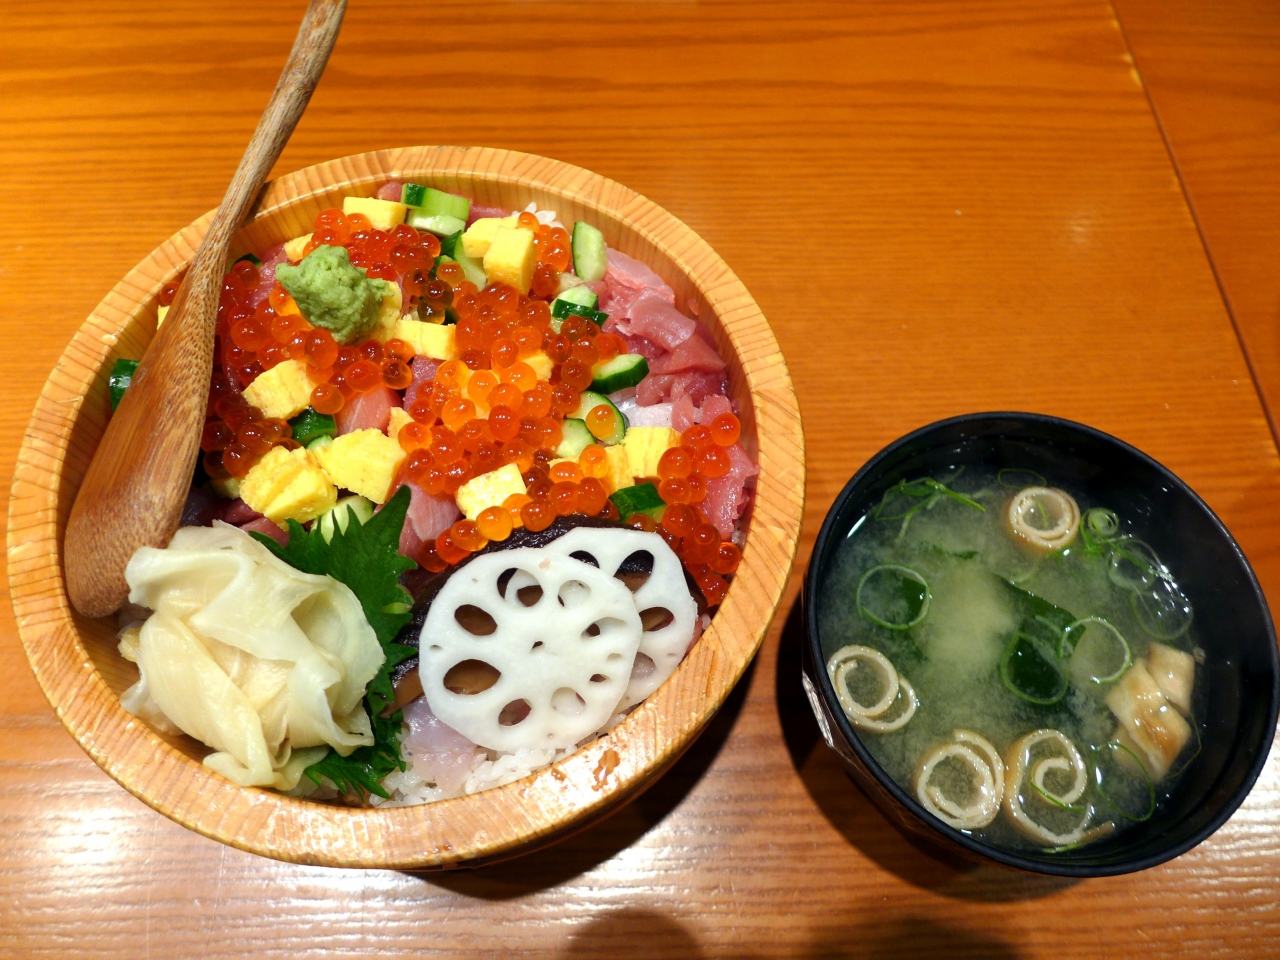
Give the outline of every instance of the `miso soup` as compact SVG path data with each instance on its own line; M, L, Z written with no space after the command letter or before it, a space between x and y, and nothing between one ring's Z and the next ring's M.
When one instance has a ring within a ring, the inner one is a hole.
M965 471L899 482L858 522L838 549L818 601L823 656L842 707L868 750L886 773L940 820L996 846L1023 850L1076 848L1150 818L1199 748L1197 668L1204 655L1196 641L1194 610L1171 571L1128 519L1029 470Z

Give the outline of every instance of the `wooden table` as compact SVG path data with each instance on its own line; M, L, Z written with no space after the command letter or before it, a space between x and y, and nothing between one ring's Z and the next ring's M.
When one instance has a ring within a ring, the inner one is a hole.
M281 172L340 155L405 143L486 143L554 156L614 177L655 199L700 232L739 273L773 322L801 396L810 453L806 551L835 492L868 456L905 431L942 416L984 409L1027 409L1084 420L1140 446L1189 480L1236 533L1274 602L1280 601L1280 457L1180 181L1112 6L1084 1L846 2L842 3L354 4L327 75L280 165ZM244 855L185 831L136 801L101 773L60 728L28 672L7 611L0 629L0 957L489 956L648 958L934 956L957 957L1276 956L1280 949L1280 763L1273 758L1247 803L1213 839L1176 861L1136 876L1071 883L943 860L909 845L850 783L821 742L798 689L795 590L803 565L755 667L704 737L657 786L611 819L548 851L479 871L427 876L296 867ZM0 352L0 472L8 476L34 397L66 340L106 289L162 238L215 204L282 63L302 2L227 7L176 0L8 3L0 44L0 300L9 347ZM1046 343L1061 369L1043 371Z

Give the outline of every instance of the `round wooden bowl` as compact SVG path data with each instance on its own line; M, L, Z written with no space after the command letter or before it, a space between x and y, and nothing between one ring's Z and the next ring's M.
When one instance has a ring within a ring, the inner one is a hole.
M427 869L480 864L541 846L634 797L688 747L719 708L759 647L779 604L797 549L804 500L804 448L798 406L790 378L769 325L746 289L715 252L688 227L636 192L581 168L533 155L487 148L413 147L352 156L304 169L269 184L256 214L241 232L234 256L309 232L314 215L350 194L370 195L388 179L412 180L469 196L481 204L555 209L565 223L582 218L600 227L609 245L650 264L710 331L728 365L731 394L740 407L744 442L761 467L741 566L717 615L673 676L618 727L560 762L519 781L464 798L392 809L354 809L296 799L266 790L240 787L202 766L206 748L188 737L165 737L122 709L118 695L137 678L136 668L117 654L114 619L88 620L72 612L66 595L61 558L62 536L73 499L109 417L107 375L117 357L140 358L155 330L158 291L188 263L212 216L208 214L170 238L115 286L76 333L41 392L19 454L9 510L8 552L10 585L19 634L38 681L67 729L98 764L130 792L168 817L206 836L254 853L288 861L329 866Z

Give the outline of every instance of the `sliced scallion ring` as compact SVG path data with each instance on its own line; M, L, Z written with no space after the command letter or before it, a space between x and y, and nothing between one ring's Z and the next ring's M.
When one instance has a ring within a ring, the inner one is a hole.
M1092 748L1093 770L1093 782L1097 795L1123 819L1133 822L1142 822L1154 815L1156 804L1155 787L1142 762L1134 752L1126 746L1113 740ZM1131 770L1135 768L1141 779L1121 774L1116 770L1114 757L1119 758L1118 750L1129 756ZM1125 779L1136 784L1132 797L1120 797ZM1120 782L1108 785L1111 778Z
M858 583L855 600L859 613L876 624L894 631L907 630L923 621L927 616L931 598L929 585L922 575L908 567L896 564L884 564L873 567L864 574Z
M1059 660L1070 659L1070 669L1073 674L1097 684L1105 684L1117 681L1132 665L1131 649L1125 638L1111 623L1100 617L1086 617L1073 622L1063 632L1057 651Z
M1161 579L1152 584L1147 591L1132 594L1131 605L1135 615L1146 632L1161 640L1172 640L1185 634L1191 625L1193 617L1193 607L1175 583Z
M1047 482L1045 478L1033 470L1017 468L1005 468L998 471L997 480L1003 486L1015 489L1033 486L1044 486Z
M1173 578L1153 549L1143 541L1136 538L1127 537L1110 542L1111 550L1108 575L1112 582L1122 588L1138 593L1148 590L1161 580L1169 581Z
M1005 688L1024 701L1041 706L1049 706L1063 700L1069 686L1067 678L1051 657L1046 655L1034 638L1025 633L1019 632L1013 635L1002 656L999 667L1000 676Z
M1111 538L1119 531L1119 517L1110 509L1094 507L1085 512L1083 518L1085 526L1092 534L1099 538Z

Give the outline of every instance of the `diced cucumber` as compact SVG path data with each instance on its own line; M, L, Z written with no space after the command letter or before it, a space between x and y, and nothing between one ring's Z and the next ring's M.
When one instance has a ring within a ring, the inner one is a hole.
M608 314L569 300L558 298L552 304L552 315L553 319L563 320L572 315L579 315L591 320L601 326L607 318Z
M409 206L418 208L426 215L447 215L464 221L469 217L470 199L416 184L407 183L402 186L402 196L401 201Z
M643 513L657 521L661 519L666 506L653 483L646 483L620 489L609 496L618 509L621 519L625 520L636 513Z
M262 260L252 253L247 253L236 259L232 265L244 261L249 262L256 266L261 266Z
M439 237L445 237L461 231L465 228L465 221L459 218L443 214L426 214L420 208L410 207L406 215L406 223L410 226L433 234Z
M334 441L333 436L326 434L322 434L305 446L307 450L314 450L331 445Z
M648 375L649 369L646 358L636 354L623 354L603 363L593 366L593 379L591 390L604 395L635 386Z
M109 387L111 408L113 412L117 409L126 390L130 385L135 372L139 364L139 360L118 359L115 364L109 377Z
M596 441L583 420L579 419L567 418L562 425L562 440L555 452L557 458L577 459L583 449Z
M577 221L574 226L571 241L574 271L584 281L592 282L600 280L604 277L608 267L605 242L602 233L595 227L582 221Z
M615 414L615 429L609 436L592 440L603 445L612 445L622 442L625 432L629 425L625 416L609 398L601 393L588 390L582 393L579 408L569 416L585 422L588 413L598 405L605 405L611 408Z
M573 288L583 286L585 282L576 276L567 272L563 272L559 276L557 295L561 294Z
M585 285L579 285L559 293L552 304L553 310L557 303L563 301L569 304L581 306L594 309L598 302L598 296Z
M463 269L465 279L471 282L479 289L484 289L487 283L487 276L480 262L463 254L460 242L454 249L453 255L447 256L442 255L441 260L447 259L459 263Z
M335 528L345 534L353 514L361 525L367 524L374 514L374 504L366 498L356 495L351 495L338 500L335 506L317 518L318 529L326 542L331 542Z
M321 436L332 436L336 430L336 423L332 416L321 414L309 407L289 421L293 431L293 439L304 446L308 446L311 442Z
M446 256L452 259L455 252L461 244L461 238L464 231L461 229L441 239L440 244L440 249L441 255Z

